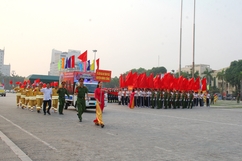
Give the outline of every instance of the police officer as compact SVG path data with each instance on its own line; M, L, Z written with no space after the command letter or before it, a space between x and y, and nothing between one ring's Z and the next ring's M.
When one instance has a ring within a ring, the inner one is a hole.
M59 102L59 114L62 115L63 115L63 111L65 100L65 93L69 98L69 95L66 88L65 89L66 82L63 81L61 84L61 86L57 91Z
M82 115L86 108L85 96L87 93L87 100L89 100L88 93L88 89L84 86L83 81L84 83L84 79L82 78L80 78L79 81L79 85L76 89L75 94L77 94L77 99L78 115L77 113L80 122L82 122Z

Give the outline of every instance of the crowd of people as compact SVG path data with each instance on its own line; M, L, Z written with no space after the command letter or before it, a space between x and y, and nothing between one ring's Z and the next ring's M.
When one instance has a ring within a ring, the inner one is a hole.
M140 107L153 108L160 109L165 108L163 109L174 108L172 109L181 108L188 108L192 109L194 106L198 106L202 107L205 105L210 107L210 103L212 103L216 102L218 96L214 95L210 95L209 91L202 91L198 92L190 91L184 91L168 90L146 89L136 89L128 90L124 88L120 88L122 89L108 89L108 102L111 103L117 103L120 105L125 105L131 107L129 108Z
M58 112L60 115L64 115L63 111L65 102L65 97L70 97L65 86L66 82L63 81L59 87L57 83L45 84L41 82L31 84L28 82L20 83L14 89L16 93L16 101L17 107L24 109L28 109L33 112L36 108L37 113L41 113L42 110L44 115L48 114L51 115L50 111L52 108L54 112ZM77 86L74 93L77 95L77 103L78 111L77 115L80 122L82 122L82 115L86 108L86 99L89 100L88 91L87 87L84 86L84 79L80 78ZM102 93L102 82L99 82L95 91L95 98L97 102L96 109L96 118L93 122L97 125L103 128L104 124L102 120L102 114L104 106L104 90Z

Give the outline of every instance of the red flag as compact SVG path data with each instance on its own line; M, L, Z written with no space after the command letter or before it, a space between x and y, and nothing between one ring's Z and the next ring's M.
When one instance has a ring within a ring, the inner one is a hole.
M160 75L158 75L154 78L153 83L154 81L154 88L159 89L160 89L160 84L161 82Z
M97 69L99 69L99 62L100 58L99 57L96 61Z
M130 71L126 77L125 80L125 86L129 86L133 84L132 80L133 82L132 77L132 71Z
M196 92L198 92L200 89L200 77L197 77L194 84L193 90Z
M135 89L137 86L137 82L138 74L136 73L135 72L132 76L132 80L133 78L132 82L134 83L132 85Z
M139 74L137 77L135 84L136 89L137 88L142 88L140 87L141 81L141 79L143 74Z
M194 84L194 78L190 78L188 82L188 90L193 90Z
M183 76L180 76L178 79L177 90L182 90L183 84Z
M141 88L146 88L147 84L147 82L146 73L142 73L144 74L141 74L140 87Z
M70 64L71 68L75 68L75 55L71 56L71 66Z
M119 84L120 88L123 88L124 87L123 83L124 85L123 81L124 82L122 73L119 78Z
M202 91L206 91L207 89L207 83L206 78L203 78L202 81Z
M58 82L54 82L54 85L55 87L58 86Z
M82 61L82 62L86 62L87 60L87 49L85 52L78 56L78 59Z
M11 79L9 83L11 86L13 83Z
M152 72L148 78L148 88L154 88L154 79L153 81L154 77ZM155 88L156 88L156 87L155 86Z
M182 85L182 86L181 90L186 91L188 90L188 79L187 78L183 78Z

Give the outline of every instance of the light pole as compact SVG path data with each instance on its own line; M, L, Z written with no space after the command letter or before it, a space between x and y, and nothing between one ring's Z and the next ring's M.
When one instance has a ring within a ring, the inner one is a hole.
M179 60L179 78L181 74L181 57L182 43L182 16L183 4L183 0L181 0L181 10L180 25L180 45Z
M194 70L195 62L194 64L195 50L195 12L196 0L194 0L194 16L193 29L193 57L192 70L192 78L194 78Z
M95 68L96 58L96 54L97 50L93 50L94 54L94 71L95 73Z

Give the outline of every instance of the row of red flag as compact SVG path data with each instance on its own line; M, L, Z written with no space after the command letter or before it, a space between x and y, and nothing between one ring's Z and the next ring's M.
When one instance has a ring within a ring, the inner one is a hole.
M189 90L198 91L206 91L207 89L207 82L205 77L201 81L199 76L197 79L192 78L188 79L181 76L179 78L173 77L175 76L167 72L162 78L160 74L154 77L153 73L148 76L144 73L140 74L134 73L133 74L131 70L126 76L120 74L119 81L120 88L123 88L131 86L134 88L142 88L161 89L175 90L186 91L191 91Z
M88 51L87 50L78 56L78 58L81 62L83 62L83 63L87 62L87 53ZM97 68L96 69L99 69L99 61L100 61L100 58L99 58L96 61ZM95 69L94 70L95 70Z
M36 86L38 85L36 84L41 84L42 83L44 88L45 86L46 88L46 83L44 83L40 82L40 79L36 79L32 85L30 82L30 80L25 81L21 82L19 82L19 81L14 84L21 86L19 87L25 87L29 85ZM58 82L51 82L49 83L51 87L56 87L57 86L58 88ZM9 83L10 84L11 84L12 86L13 82L11 79Z

